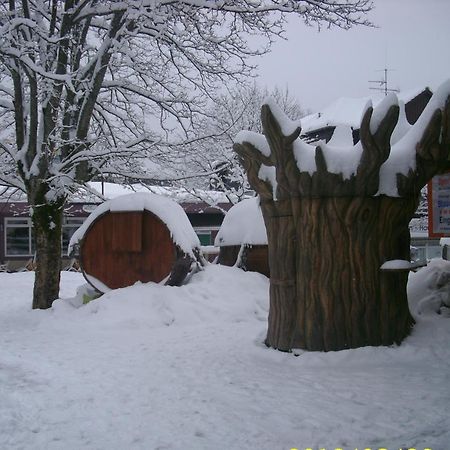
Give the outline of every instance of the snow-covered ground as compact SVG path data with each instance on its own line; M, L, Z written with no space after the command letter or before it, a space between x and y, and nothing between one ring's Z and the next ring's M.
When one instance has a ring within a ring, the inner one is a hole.
M408 448L446 450L450 449L450 318L434 313L444 305L425 308L423 301L442 279L433 274L449 271L449 264L441 261L411 276L411 300L419 320L410 337L399 347L364 348L340 352L287 354L265 348L263 344L268 307L268 280L260 274L242 272L236 268L209 266L184 287L165 287L149 283L111 292L81 307L73 307L76 288L84 282L80 274L63 272L61 297L49 311L30 310L33 273L0 274L0 449L188 449L236 449L281 450L295 448L357 449L383 447L389 449ZM439 289L439 297L448 302L446 287Z

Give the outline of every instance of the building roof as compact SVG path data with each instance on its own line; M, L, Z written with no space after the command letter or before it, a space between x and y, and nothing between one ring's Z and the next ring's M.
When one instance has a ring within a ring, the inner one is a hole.
M385 97L380 94L378 95L370 96L359 98L341 97L320 111L301 118L302 134L306 134L312 131L328 127L335 127L341 125L352 127L354 129L359 129L361 123L362 117L370 103L375 108ZM397 93L397 97L400 104L404 105L420 95L422 93L426 91L430 91L428 87L425 88L415 89Z
M91 203L96 204L125 195L137 192L152 193L171 199L182 205L184 209L187 213L201 213L210 214L228 210L232 205L224 192L209 190L199 190L189 191L179 188L156 186L144 186L140 184L128 185L124 185L107 182L88 182L85 188L81 188L69 197L69 202L74 204L81 203ZM27 203L26 195L21 191L17 189L2 187L0 185L0 202L9 203Z

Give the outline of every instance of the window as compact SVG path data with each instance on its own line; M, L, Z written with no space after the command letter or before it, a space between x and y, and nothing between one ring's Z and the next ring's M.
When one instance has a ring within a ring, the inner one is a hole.
M31 219L27 218L5 218L5 242L6 256L30 256L34 254L34 238L31 223Z
M196 233L200 241L200 244L203 246L207 246L212 245L211 238L211 232L209 231L196 231Z
M202 246L213 246L214 244L214 240L220 227L215 225L210 225L208 226L195 226L194 229L199 239L201 247Z
M434 258L440 258L442 255L442 248L434 243L425 242L415 246L414 249L413 260L418 261L428 261Z
M34 236L31 219L29 218L5 218L5 242L6 256L33 256L35 252ZM70 239L76 230L82 225L84 218L78 218L68 217L63 219L62 236L62 254L66 255Z
M63 219L62 236L62 254L67 256L68 247L70 240L72 236L75 232L83 223L85 219L83 218L66 217Z

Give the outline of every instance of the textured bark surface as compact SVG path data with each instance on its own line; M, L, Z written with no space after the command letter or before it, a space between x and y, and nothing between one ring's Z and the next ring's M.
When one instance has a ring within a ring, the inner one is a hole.
M415 199L371 198L355 198L300 199L295 206L299 211L296 227L296 297L303 300L297 304L297 325L291 346L316 350L336 350L371 345L387 345L400 342L408 334L413 322L409 313L406 295L406 287L408 272L388 273L380 271L380 265L385 261L395 259L409 260L410 250L408 223L417 206Z
M431 177L445 166L450 148L450 98L444 110L437 110L431 118L420 141L416 143L416 169L405 175L397 175L398 198L379 195L380 168L390 155L390 138L397 122L399 113L399 106L391 106L373 133L370 128L372 109L368 109L361 123L361 135L362 155L355 173L348 178L328 171L326 159L320 145L315 150L316 171L312 173L299 169L293 146L302 131L298 128L289 135L284 135L280 124L267 104L262 107L262 116L264 134L270 149L270 154L265 150L260 151L249 142L236 143L234 149L239 155L251 185L259 194L268 237L270 274L270 308L266 345L285 351L297 348L325 351L376 345L388 345L401 342L411 330L413 320L409 312L406 293L408 272L382 272L379 267L386 261L397 259L410 260L410 238L408 225L418 204L421 189ZM276 186L259 175L263 166L275 168Z
M58 298L59 294L60 273L61 267L61 243L62 203L56 203L52 204L41 204L34 207L32 216L35 240L35 247L36 251L35 258L36 267L35 272L35 278L32 309L46 309L51 307L54 300Z

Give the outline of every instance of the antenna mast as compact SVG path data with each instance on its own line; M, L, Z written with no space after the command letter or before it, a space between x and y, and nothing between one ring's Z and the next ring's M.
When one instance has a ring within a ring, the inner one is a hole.
M388 87L388 70L392 70L385 67L384 69L380 70L378 70L384 72L384 78L381 80L369 80L369 83L375 83L379 86L375 87L371 87L368 89L372 90L375 90L384 92L384 95L387 96L388 92L399 92L399 90L397 89L393 89Z

